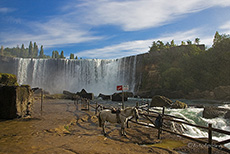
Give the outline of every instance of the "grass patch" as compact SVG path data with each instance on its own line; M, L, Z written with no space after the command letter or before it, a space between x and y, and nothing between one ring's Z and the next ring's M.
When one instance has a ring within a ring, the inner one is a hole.
M183 141L180 141L176 140L178 141L174 140L169 140L165 139L167 140L163 140L161 141L163 142L152 145L154 147L158 147L168 149L174 149L180 147L182 147L188 145L182 142Z

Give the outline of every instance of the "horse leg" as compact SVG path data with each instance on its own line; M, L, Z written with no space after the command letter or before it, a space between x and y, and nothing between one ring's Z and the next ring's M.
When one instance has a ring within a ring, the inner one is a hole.
M103 121L102 126L102 132L105 137L107 135L105 129L105 123Z
M121 134L122 136L126 136L125 127L125 123L123 124L121 124Z

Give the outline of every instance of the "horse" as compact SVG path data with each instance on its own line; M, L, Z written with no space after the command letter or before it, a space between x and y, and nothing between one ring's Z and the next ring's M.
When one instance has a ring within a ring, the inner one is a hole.
M135 107L127 107L129 108L122 109L117 113L115 114L109 109L102 110L99 114L98 118L99 120L99 127L102 127L102 131L105 137L106 135L105 126L105 122L116 123L120 123L121 127L121 128L120 132L122 136L126 136L125 129L125 125L129 119L135 118L136 122L139 118L138 109Z

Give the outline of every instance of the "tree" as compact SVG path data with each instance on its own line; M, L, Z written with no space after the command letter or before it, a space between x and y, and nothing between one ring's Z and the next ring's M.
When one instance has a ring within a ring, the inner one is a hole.
M24 44L22 44L21 49L21 54L20 54L22 58L24 58L28 57L28 48L25 48Z
M150 46L150 51L148 52L153 52L158 50L158 47L156 42L154 40L151 47Z
M174 41L173 39L170 43L171 47L172 47L176 46Z
M4 53L4 48L5 47L1 46L1 54L3 57Z
M32 59L33 57L33 46L32 41L30 41L29 48L29 55Z
M181 41L181 45L185 45L185 42L183 41Z
M21 49L21 50L25 50L24 44L22 44Z
M75 58L76 59L78 59L77 55Z
M195 44L199 45L200 42L200 38L195 38Z
M38 55L38 47L36 43L37 42L34 42L33 55L35 57L39 56Z
M39 58L44 58L44 54L43 45L41 45L40 53L39 54Z
M55 58L55 51L52 51L52 58Z
M192 41L191 40L187 40L187 44L190 45L192 44Z
M168 41L165 46L166 48L170 48L170 43Z
M221 41L221 36L217 30L214 36L213 42L213 46L214 46L219 42Z
M70 59L74 59L74 54L72 52L70 55Z
M60 58L64 59L65 58L64 55L64 51L61 51L61 53Z
M54 56L55 54L55 58L60 58L59 52L57 51L53 52L55 53Z
M164 43L162 41L158 40L157 43L158 49L160 49L160 50L165 48Z

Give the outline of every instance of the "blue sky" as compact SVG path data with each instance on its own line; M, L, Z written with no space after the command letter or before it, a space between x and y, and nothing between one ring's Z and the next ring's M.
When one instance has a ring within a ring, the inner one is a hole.
M195 38L200 38L200 43L205 43L209 48L212 44L213 37L216 32L230 34L230 0L192 0L188 1L180 0L91 0L0 0L0 45L7 47L15 47L22 44L28 47L30 41L36 42L39 46L44 45L45 54L50 55L53 50L64 51L66 57L69 57L70 53L74 53L78 57L93 59L93 58L104 59L111 59L123 57L147 52L153 41L161 40L165 43L174 39L178 45L180 42L189 40L194 41Z

